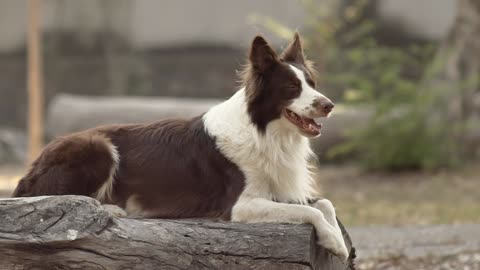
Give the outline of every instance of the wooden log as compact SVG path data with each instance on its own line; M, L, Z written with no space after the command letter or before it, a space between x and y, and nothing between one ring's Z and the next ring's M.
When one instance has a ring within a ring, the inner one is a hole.
M169 117L191 117L204 113L212 106L221 102L221 100L209 99L164 98L154 97L150 98L144 97L96 97L67 95L63 94L55 97L50 104L47 117L47 133L50 138L75 132L102 125L124 123L141 123L150 122ZM337 145L345 140L345 132L365 124L370 116L370 111L363 108L347 108L343 106L336 106L335 111L330 118L324 120L324 127L321 138L312 141L315 151L322 156L331 147Z
M328 251L316 244L313 227L309 225L271 224L247 224L201 220L176 220L116 218L104 209L99 202L89 197L77 196L46 196L42 197L0 199L0 269L280 269L321 269L325 270L354 269L342 262ZM350 249L351 242L345 231L346 241Z
M56 96L51 102L47 114L47 136L53 137L87 129L101 125L114 124L144 123L150 122L169 117L179 117L183 118L196 116L206 112L213 105L221 102L221 100L204 99L174 98L142 97L105 97L79 96L62 94Z

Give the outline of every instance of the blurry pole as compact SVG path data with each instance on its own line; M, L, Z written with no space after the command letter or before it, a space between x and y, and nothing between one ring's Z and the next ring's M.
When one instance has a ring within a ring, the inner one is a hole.
M28 0L28 45L27 49L28 73L27 83L28 89L28 139L28 163L31 163L38 155L43 145L43 89L42 91L43 81L40 33L40 18L41 0Z

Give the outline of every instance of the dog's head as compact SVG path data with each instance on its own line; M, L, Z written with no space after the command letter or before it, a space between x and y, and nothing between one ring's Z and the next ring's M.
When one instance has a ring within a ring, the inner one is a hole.
M327 117L335 105L326 97L315 90L315 81L310 63L304 58L302 44L299 36L296 32L293 41L279 57L263 37L257 36L252 43L249 56L249 64L243 75L243 80L248 101L248 112L252 121L256 125L260 132L265 132L269 123L275 120L281 121L288 128L294 129L303 135L309 137L315 137L320 135L321 124L316 122L314 118Z

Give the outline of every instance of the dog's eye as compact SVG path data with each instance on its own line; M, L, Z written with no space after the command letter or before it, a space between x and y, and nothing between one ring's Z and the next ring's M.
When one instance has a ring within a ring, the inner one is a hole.
M300 87L300 85L294 84L291 85L290 84L288 88L294 90L298 90Z
M300 91L300 87L296 85L291 85L287 87L288 91L290 95L294 96L298 95Z

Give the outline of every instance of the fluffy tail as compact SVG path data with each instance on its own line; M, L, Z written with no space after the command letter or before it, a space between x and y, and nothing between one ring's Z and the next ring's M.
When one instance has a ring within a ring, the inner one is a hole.
M12 197L28 197L29 195L28 191L29 189L27 185L28 181L27 182L24 176L19 182L12 195Z
M115 147L108 138L101 134L83 133L60 138L47 145L39 157L33 164L27 175L21 179L11 197L20 197L50 195L78 195L91 196L103 201L111 196L114 174L118 167L119 160L118 153Z

